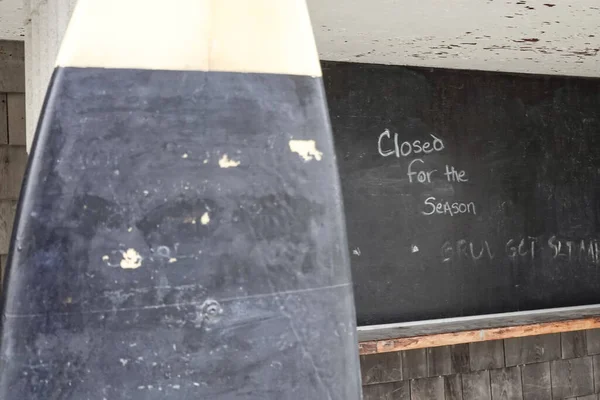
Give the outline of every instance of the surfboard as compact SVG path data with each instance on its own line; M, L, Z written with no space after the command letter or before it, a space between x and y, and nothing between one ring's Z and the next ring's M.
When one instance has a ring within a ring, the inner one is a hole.
M360 383L354 309L341 194L319 63L306 5L300 0L79 0L60 51L38 125L15 224L4 285L0 377L0 398L5 400L98 399L360 399Z

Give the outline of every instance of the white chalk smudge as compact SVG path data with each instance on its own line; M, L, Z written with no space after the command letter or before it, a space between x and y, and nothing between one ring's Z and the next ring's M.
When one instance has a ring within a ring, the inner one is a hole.
M126 269L135 269L139 268L142 264L142 257L135 249L131 248L122 253L124 258L120 261L121 268Z
M207 225L210 221L210 217L208 212L205 212L202 216L200 220L203 225Z
M290 140L289 143L290 150L300 155L305 161L309 161L313 159L313 158L319 161L322 159L323 153L316 148L316 144L314 140Z
M227 154L226 154L222 156L222 157L219 161L219 166L222 168L229 168L236 167L240 165L240 161L236 161L229 158Z

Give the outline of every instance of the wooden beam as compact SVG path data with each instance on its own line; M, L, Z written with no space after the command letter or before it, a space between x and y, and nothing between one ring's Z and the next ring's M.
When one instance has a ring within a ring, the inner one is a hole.
M25 93L9 93L7 96L7 108L8 134L9 144L13 146L26 146L26 126L25 119L26 115L25 102Z
M389 339L365 341L359 342L359 351L361 355L374 354L415 349L459 344L538 335L600 328L600 317L591 317L578 319L513 326L478 329L455 332Z
M21 93L25 92L25 78L24 55L24 46L23 42L17 41L0 41L0 92L11 93Z

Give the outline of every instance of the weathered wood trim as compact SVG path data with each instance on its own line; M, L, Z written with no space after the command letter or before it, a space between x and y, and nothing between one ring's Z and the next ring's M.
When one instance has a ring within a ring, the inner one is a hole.
M366 341L360 341L359 346L359 351L361 355L373 354L405 350L433 347L511 338L584 330L600 328L600 316L587 318L513 326L478 329L418 336Z
M6 93L0 93L0 144L8 144L8 120L7 101L7 97Z
M0 92L11 93L23 93L25 90L25 77L24 54L24 43L19 41L0 41Z
M26 124L25 93L9 93L7 96L7 106L8 144L15 146L25 146L26 142Z

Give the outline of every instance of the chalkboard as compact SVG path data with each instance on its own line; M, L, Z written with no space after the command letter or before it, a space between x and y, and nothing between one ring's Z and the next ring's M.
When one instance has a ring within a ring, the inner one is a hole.
M341 178L359 326L596 304L600 303L600 79L540 76L324 62L325 83Z

